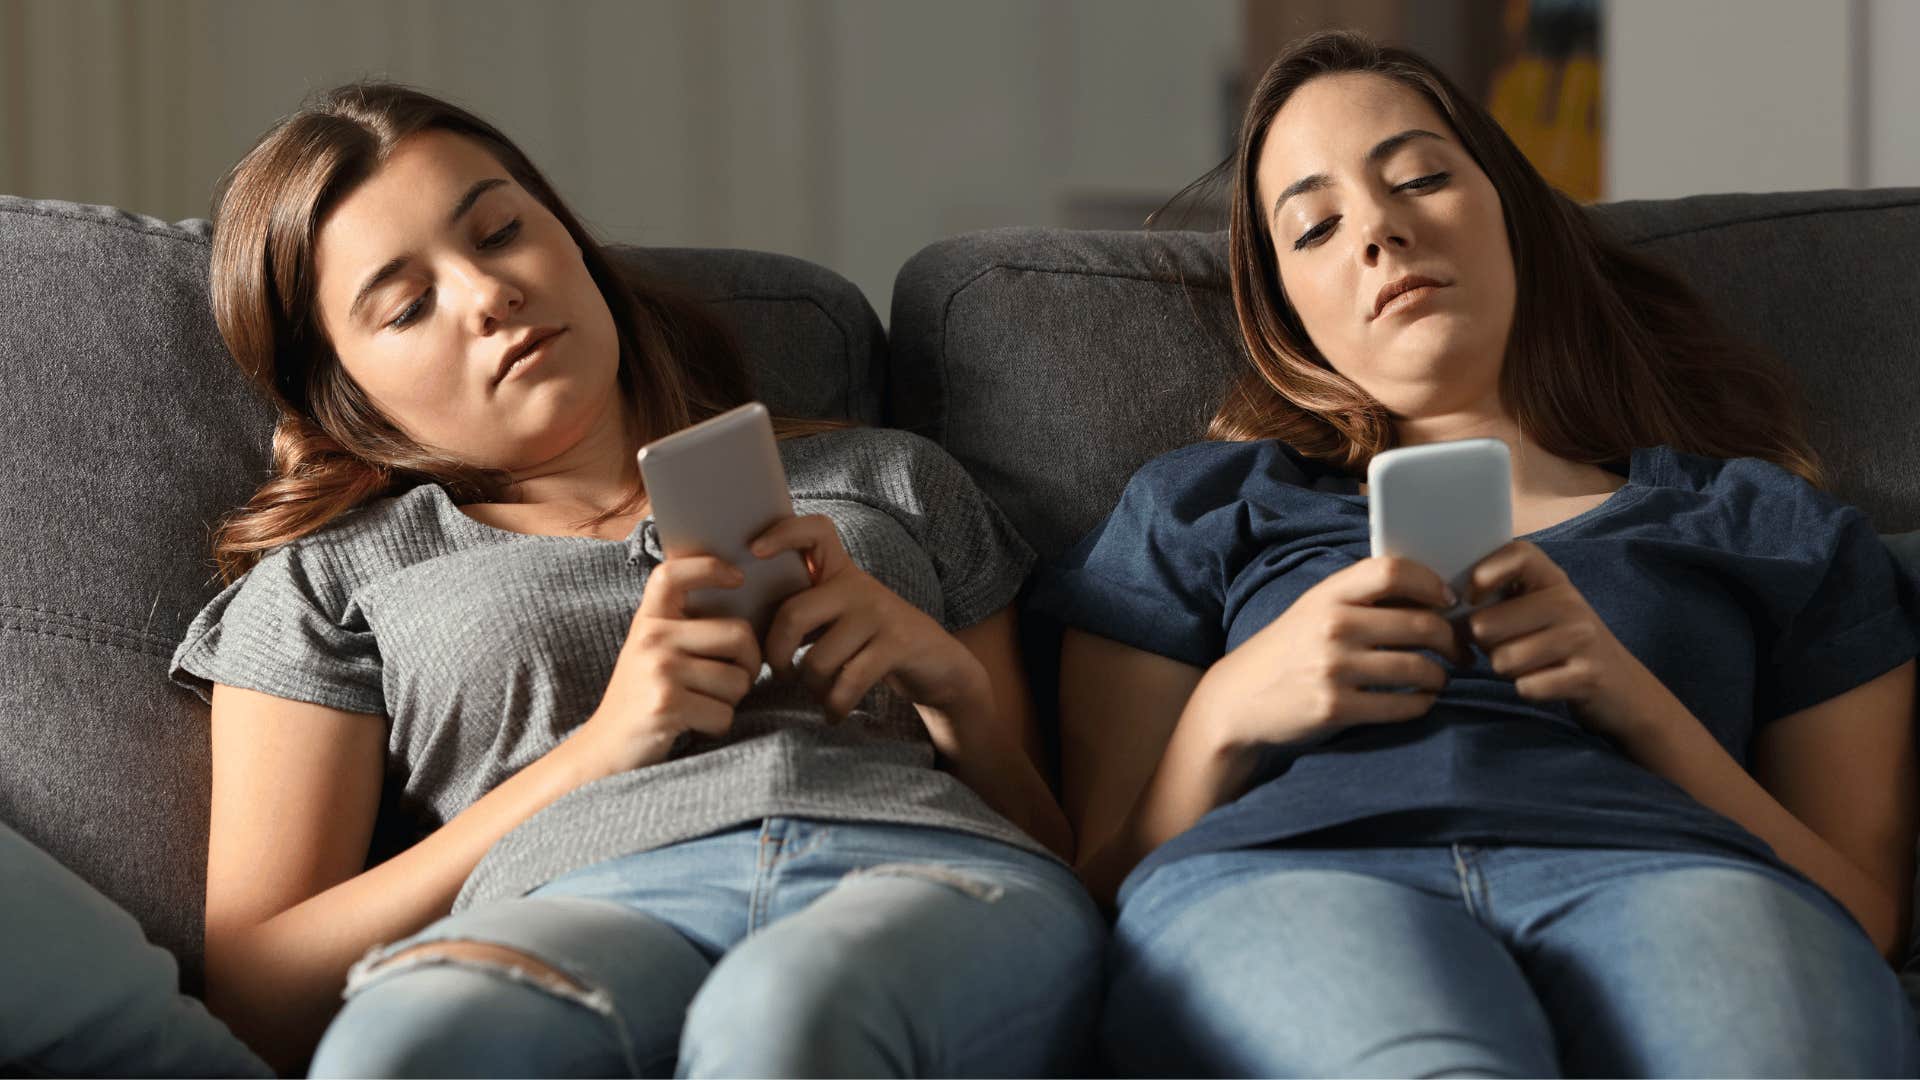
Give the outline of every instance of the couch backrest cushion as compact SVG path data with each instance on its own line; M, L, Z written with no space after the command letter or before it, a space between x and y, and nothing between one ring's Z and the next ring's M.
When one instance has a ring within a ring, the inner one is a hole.
M209 772L206 707L166 679L167 660L190 620L219 587L209 555L209 525L245 500L265 474L272 413L240 378L214 326L207 297L208 225L203 221L168 223L107 208L0 197L0 672L0 818L131 911L155 941L177 952L192 981L199 968ZM739 333L769 406L788 415L880 420L885 347L878 320L856 287L828 271L797 259L754 252L616 249L617 260L675 279L715 305Z
M890 398L894 423L941 441L976 477L1044 556L1059 553L1106 513L1135 468L1165 450L1196 440L1243 362L1230 307L1222 233L1085 232L1024 228L975 233L937 242L917 254L901 271L892 296ZM1911 412L1920 382L1920 280L1912 272L1912 251L1920 247L1920 189L1713 196L1601 206L1592 211L1621 237L1679 269L1732 329L1775 351L1797 372L1809 400L1814 444L1829 465L1837 495L1865 508L1883 533L1920 528L1920 426Z

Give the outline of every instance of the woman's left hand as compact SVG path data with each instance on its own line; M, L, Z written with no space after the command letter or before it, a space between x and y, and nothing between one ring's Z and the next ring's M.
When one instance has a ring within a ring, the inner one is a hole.
M991 707L992 688L984 665L939 623L860 568L847 553L831 520L822 514L787 518L756 538L749 550L762 559L788 549L799 552L807 563L814 584L782 602L770 625L763 653L777 676L795 675L794 654L807 638L818 635L798 666L798 675L834 718L843 718L881 681L916 704L943 714ZM951 756L957 745L950 725L928 718L936 748Z
M1614 635L1559 566L1533 543L1516 539L1480 561L1470 573L1469 606L1496 595L1509 597L1473 613L1466 621L1468 637L1485 652L1495 673L1513 680L1520 697L1532 701L1568 701L1586 727L1621 740L1631 736L1631 724L1645 715L1650 682L1658 687L1657 679Z

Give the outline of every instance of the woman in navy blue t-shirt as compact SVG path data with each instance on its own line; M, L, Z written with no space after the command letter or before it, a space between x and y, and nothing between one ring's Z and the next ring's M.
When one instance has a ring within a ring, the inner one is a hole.
M1675 278L1592 230L1579 208L1549 188L1488 116L1419 58L1344 35L1316 35L1281 56L1254 92L1235 159L1229 259L1239 323L1253 366L1200 443L1154 459L1132 479L1112 516L1042 578L1034 602L1069 625L1063 656L1066 803L1079 828L1082 875L1119 912L1104 1040L1114 1067L1156 1075L1912 1074L1920 1062L1914 1019L1885 960L1906 938L1915 831L1915 594L1861 513L1825 495L1781 368L1714 331L1703 307ZM1488 435L1512 448L1516 540L1479 564L1469 602L1495 599L1456 628L1436 613L1453 599L1429 569L1369 555L1364 466L1388 446Z

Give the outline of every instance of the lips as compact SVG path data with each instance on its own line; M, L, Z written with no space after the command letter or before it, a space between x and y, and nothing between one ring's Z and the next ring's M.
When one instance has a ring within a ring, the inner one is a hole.
M535 328L529 331L503 355L496 368L496 373L493 381L496 385L503 380L516 362L524 357L546 341L564 332L565 327L546 326Z
M1421 275L1411 274L1392 281L1382 287L1376 297L1371 318L1377 318L1387 305L1398 296L1413 290L1426 287L1443 288L1449 283Z

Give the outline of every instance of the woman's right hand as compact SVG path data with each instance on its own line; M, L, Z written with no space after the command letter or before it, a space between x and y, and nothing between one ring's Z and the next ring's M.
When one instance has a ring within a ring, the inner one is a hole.
M667 558L652 571L599 706L568 742L586 755L591 772L607 776L663 761L675 740L687 730L717 737L731 730L735 707L751 689L762 665L761 649L748 621L736 618L689 618L686 597L694 589L737 587L745 581L740 570L713 556Z
M1430 649L1459 665L1466 654L1453 626L1438 613L1453 603L1445 581L1424 565L1396 557L1370 557L1332 574L1305 592L1280 617L1213 664L1194 692L1226 748L1243 752L1264 745L1312 741L1353 725L1411 720L1427 714L1449 674L1433 659L1411 650Z

